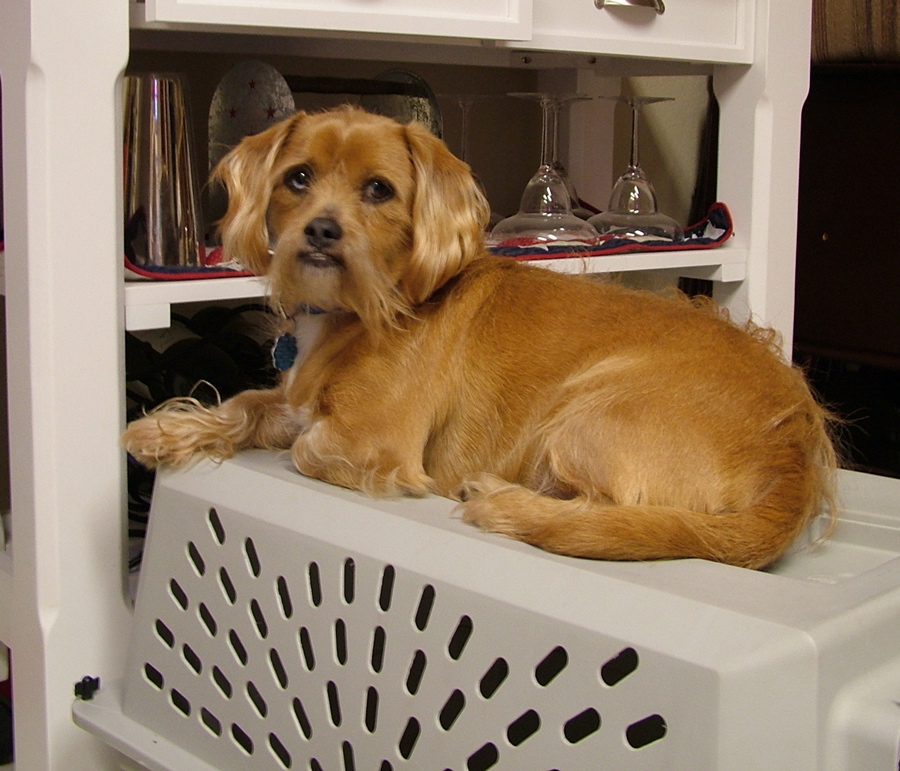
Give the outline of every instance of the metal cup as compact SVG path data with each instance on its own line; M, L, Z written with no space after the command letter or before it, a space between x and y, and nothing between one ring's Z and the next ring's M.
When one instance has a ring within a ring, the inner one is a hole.
M179 266L198 266L200 262L201 231L199 197L189 111L183 81L180 75L172 73L144 73L126 76L124 86L124 178L125 252L136 265L144 267Z

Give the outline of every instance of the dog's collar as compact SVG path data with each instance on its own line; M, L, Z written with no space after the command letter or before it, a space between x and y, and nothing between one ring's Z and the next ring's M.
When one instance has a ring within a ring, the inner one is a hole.
M311 316L324 315L343 312L345 310L340 307L324 308L320 306L304 302L295 305L293 313L288 314L282 309L282 313L286 319L293 321L302 316L307 315Z
M297 308L295 314L293 314L292 318L301 313L309 315L321 315L333 312L337 309L329 310L318 306L302 303Z

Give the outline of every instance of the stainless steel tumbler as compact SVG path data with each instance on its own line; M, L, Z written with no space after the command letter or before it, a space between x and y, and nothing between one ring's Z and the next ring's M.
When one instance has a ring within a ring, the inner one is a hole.
M144 267L177 266L196 266L200 264L202 233L196 168L187 98L182 77L173 73L143 73L125 76L124 91L124 197L126 255L137 265Z

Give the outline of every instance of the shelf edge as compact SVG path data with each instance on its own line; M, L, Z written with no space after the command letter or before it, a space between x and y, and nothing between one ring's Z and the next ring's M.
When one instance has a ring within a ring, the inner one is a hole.
M257 277L230 277L187 281L171 281L125 282L125 293L126 331L136 331L168 327L170 321L172 304L193 302L208 302L220 300L262 298L266 295L266 281Z
M726 247L719 249L628 253L586 258L566 258L528 261L530 264L558 272L572 274L596 274L639 271L680 270L685 276L727 282L742 281L746 276L747 249ZM164 328L170 325L172 304L237 299L264 298L267 291L265 279L256 277L231 277L188 281L169 281L125 282L126 330L135 331Z

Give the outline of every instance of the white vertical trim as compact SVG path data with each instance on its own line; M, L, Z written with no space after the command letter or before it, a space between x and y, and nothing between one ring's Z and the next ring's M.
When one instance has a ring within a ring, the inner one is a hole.
M123 415L121 316L121 156L116 82L127 60L128 10L120 0L71 0L66 3L32 3L27 0L6 0L0 38L3 103L7 316L12 518L15 541L12 580L15 619L8 642L12 650L17 761L27 769L115 768L112 752L71 724L72 684L86 674L114 677L119 674L127 619L121 575L124 563L122 457L116 442Z

